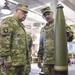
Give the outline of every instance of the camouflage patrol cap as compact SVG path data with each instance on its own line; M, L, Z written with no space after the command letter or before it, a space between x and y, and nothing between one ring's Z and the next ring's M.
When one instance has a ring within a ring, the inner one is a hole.
M49 6L47 7L46 7L42 9L41 10L42 14L46 13L47 12L52 12Z
M28 13L28 6L24 4L18 4L16 7L16 9L19 9L25 12L26 13Z

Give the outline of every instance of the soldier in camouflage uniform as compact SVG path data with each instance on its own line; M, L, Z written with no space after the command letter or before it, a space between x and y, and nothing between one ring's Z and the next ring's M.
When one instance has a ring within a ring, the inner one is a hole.
M29 74L31 70L31 50L32 44L32 40L31 36L27 33L26 37L27 39L27 60L25 68L25 75L29 75Z
M50 9L50 7L44 7L46 8L41 9L41 11L45 20L47 21L46 25L41 29L40 36L40 45L38 53L38 67L41 68L42 67L42 71L47 75L54 75L54 57L55 59L54 54L54 24L53 13ZM69 42L71 42L73 39L73 32L69 26L66 26L67 40ZM41 61L43 60L43 66L41 65ZM42 75L41 73L40 75Z
M27 51L26 50L27 46L26 48L26 40L27 42L26 37L26 32L24 28L24 25L20 22L24 21L27 15L28 11L28 6L27 6L23 4L18 4L15 11L13 16L12 17L8 17L3 20L1 24L1 35L0 39L1 38L0 53L0 58L2 58L3 62L1 63L1 67L0 72L1 70L1 75L25 75L25 66L27 61L26 56Z

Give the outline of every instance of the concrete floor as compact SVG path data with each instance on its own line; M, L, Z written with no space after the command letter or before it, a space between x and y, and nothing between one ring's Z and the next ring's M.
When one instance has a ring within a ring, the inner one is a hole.
M68 66L68 75L75 75L75 64L71 64L73 65Z
M42 70L38 68L36 63L32 64L31 65L31 71L30 75L39 75L39 74L41 71ZM70 66L68 66L68 75L75 75L75 64L74 64Z
M33 64L31 64L31 71L30 75L39 75L39 74L41 71L41 69L37 67L37 64L35 63Z

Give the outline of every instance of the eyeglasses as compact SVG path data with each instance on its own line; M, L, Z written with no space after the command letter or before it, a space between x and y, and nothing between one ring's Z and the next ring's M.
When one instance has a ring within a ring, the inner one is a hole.
M18 9L20 10L25 14L29 13L26 11L22 11L24 10Z

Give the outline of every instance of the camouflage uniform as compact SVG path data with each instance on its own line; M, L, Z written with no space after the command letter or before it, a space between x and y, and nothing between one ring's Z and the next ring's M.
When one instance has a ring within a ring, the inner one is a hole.
M10 68L6 68L3 64L3 62L1 66L1 71L2 75L25 75L24 68L25 70L25 65L27 60L26 57L26 32L24 28L24 26L20 21L19 23L19 19L18 21L13 15L13 17L9 17L3 20L1 24L1 36L2 40L1 38L0 52L0 56L3 60L12 61L12 67Z
M48 23L41 29L40 36L40 45L38 53L38 57L39 61L42 60L43 60L43 64L42 71L46 73L47 72L53 72L54 70L54 61L55 57L54 50L54 19L49 25ZM73 32L69 26L66 26L67 40L68 41L72 41L73 39ZM47 8L43 9L42 13L43 12L46 12L46 9ZM47 11L49 11L50 13L50 9L48 7Z
M28 34L26 35L27 41L27 60L25 68L25 75L29 75L29 74L31 70L31 51L32 43L32 39L30 35Z

